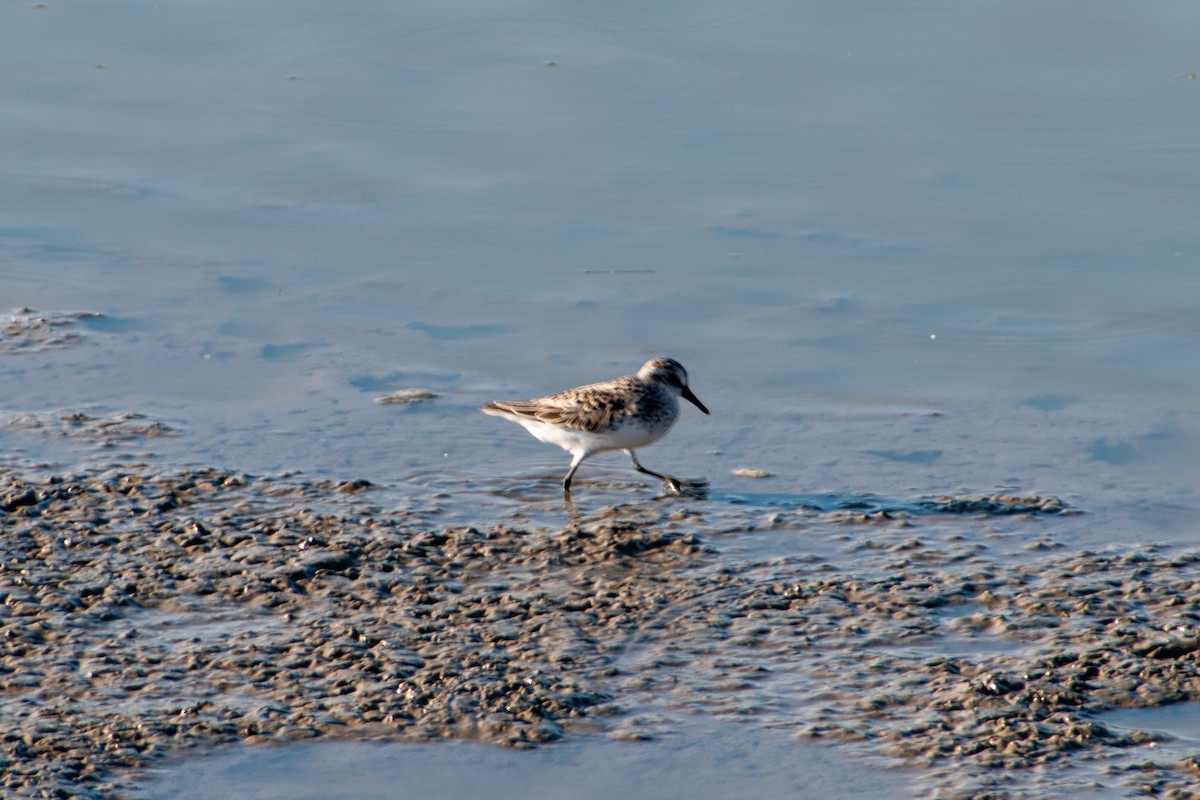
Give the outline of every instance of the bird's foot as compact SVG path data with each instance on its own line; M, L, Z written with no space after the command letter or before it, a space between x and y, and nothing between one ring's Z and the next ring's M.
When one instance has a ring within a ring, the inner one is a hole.
M691 481L687 481L678 479L671 476L664 476L664 481L669 490L674 494L678 495L683 494L685 490L691 490L692 492L701 493L708 488L709 484L708 480L702 479Z

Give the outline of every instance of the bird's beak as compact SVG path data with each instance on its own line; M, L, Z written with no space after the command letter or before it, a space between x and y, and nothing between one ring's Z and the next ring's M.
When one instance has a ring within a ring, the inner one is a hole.
M690 389L686 384L682 389L681 393L682 397L686 399L692 403L704 413L709 415L709 411Z

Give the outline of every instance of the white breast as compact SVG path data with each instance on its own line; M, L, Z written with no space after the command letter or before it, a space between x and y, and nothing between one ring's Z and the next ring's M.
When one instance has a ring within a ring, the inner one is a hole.
M533 436L541 441L554 444L573 454L581 452L592 453L608 450L631 449L643 447L656 441L668 432L674 421L670 420L667 424L649 427L639 424L636 420L628 419L613 429L598 433L556 426L530 417L509 417L521 425Z

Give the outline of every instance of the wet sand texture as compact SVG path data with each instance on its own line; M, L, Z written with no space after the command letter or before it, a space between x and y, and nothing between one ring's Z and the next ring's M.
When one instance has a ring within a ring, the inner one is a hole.
M129 772L184 748L318 738L470 738L527 748L576 732L635 739L669 732L673 714L709 714L783 728L804 736L839 740L926 769L938 797L1000 795L1022 770L1136 744L1148 735L1108 730L1093 714L1112 706L1150 706L1200 697L1200 641L1196 625L1200 554L1153 551L1039 554L1024 564L999 564L983 545L946 533L968 519L814 513L773 521L780 529L808 524L825 537L841 531L855 555L845 567L805 553L754 560L728 558L713 548L741 536L772 536L762 519L718 533L684 502L612 508L560 530L441 528L372 505L369 483L302 483L201 470L166 473L98 472L37 479L15 472L0 473L0 592L4 645L0 663L1 763L5 796L115 797L130 790ZM1147 761L1162 795L1183 797L1197 778L1197 763ZM1025 513L1063 510L1053 499L1016 498ZM985 517L1013 506L975 498L963 509Z
M50 348L64 347L77 344L82 336L76 329L75 321L101 316L91 312L56 312L46 313L27 308L19 308L0 316L0 354L6 355L37 352Z

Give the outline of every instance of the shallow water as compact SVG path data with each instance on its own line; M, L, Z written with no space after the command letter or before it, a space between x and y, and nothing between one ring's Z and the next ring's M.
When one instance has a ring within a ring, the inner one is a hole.
M1193 748L1200 739L1200 707L1195 703L1180 703L1153 708L1129 709L1115 710L1104 715L1104 720L1108 725L1120 728L1158 732L1171 739L1176 739L1187 748Z
M1097 3L911 6L693 3L564 11L558 4L366 3L349 10L313 3L165 5L141 2L110 5L20 4L0 8L0 93L7 115L0 168L0 308L99 312L100 317L54 319L72 341L0 335L0 463L52 472L109 464L212 464L250 472L371 480L380 506L408 509L434 523L562 525L570 517L556 489L568 459L476 408L491 397L531 397L633 370L653 353L680 357L712 417L686 409L672 436L640 456L648 467L711 480L709 497L688 499L713 525L866 496L888 505L959 493L1054 494L1086 513L1042 522L1037 533L999 521L954 523L956 533L1006 559L1025 560L1046 540L1061 548L1194 543L1200 481L1200 285L1193 276L1200 247L1193 188L1200 183L1194 5ZM578 475L577 514L658 496L618 455L595 458ZM426 403L381 406L376 398L413 387L438 394ZM761 481L734 476L741 467L772 473ZM736 544L780 552L788 540ZM804 544L839 558L837 541Z
M895 798L906 791L907 776L900 770L888 770L843 757L832 747L799 744L785 736L728 724L690 729L681 737L655 742L571 742L529 751L514 751L476 743L403 744L339 743L271 748L243 748L214 758L184 761L167 768L142 796L149 800L222 798L236 796L245 800L277 798L461 798L465 797L520 798L731 798L753 796ZM717 763L708 757L716 751L726 756Z

